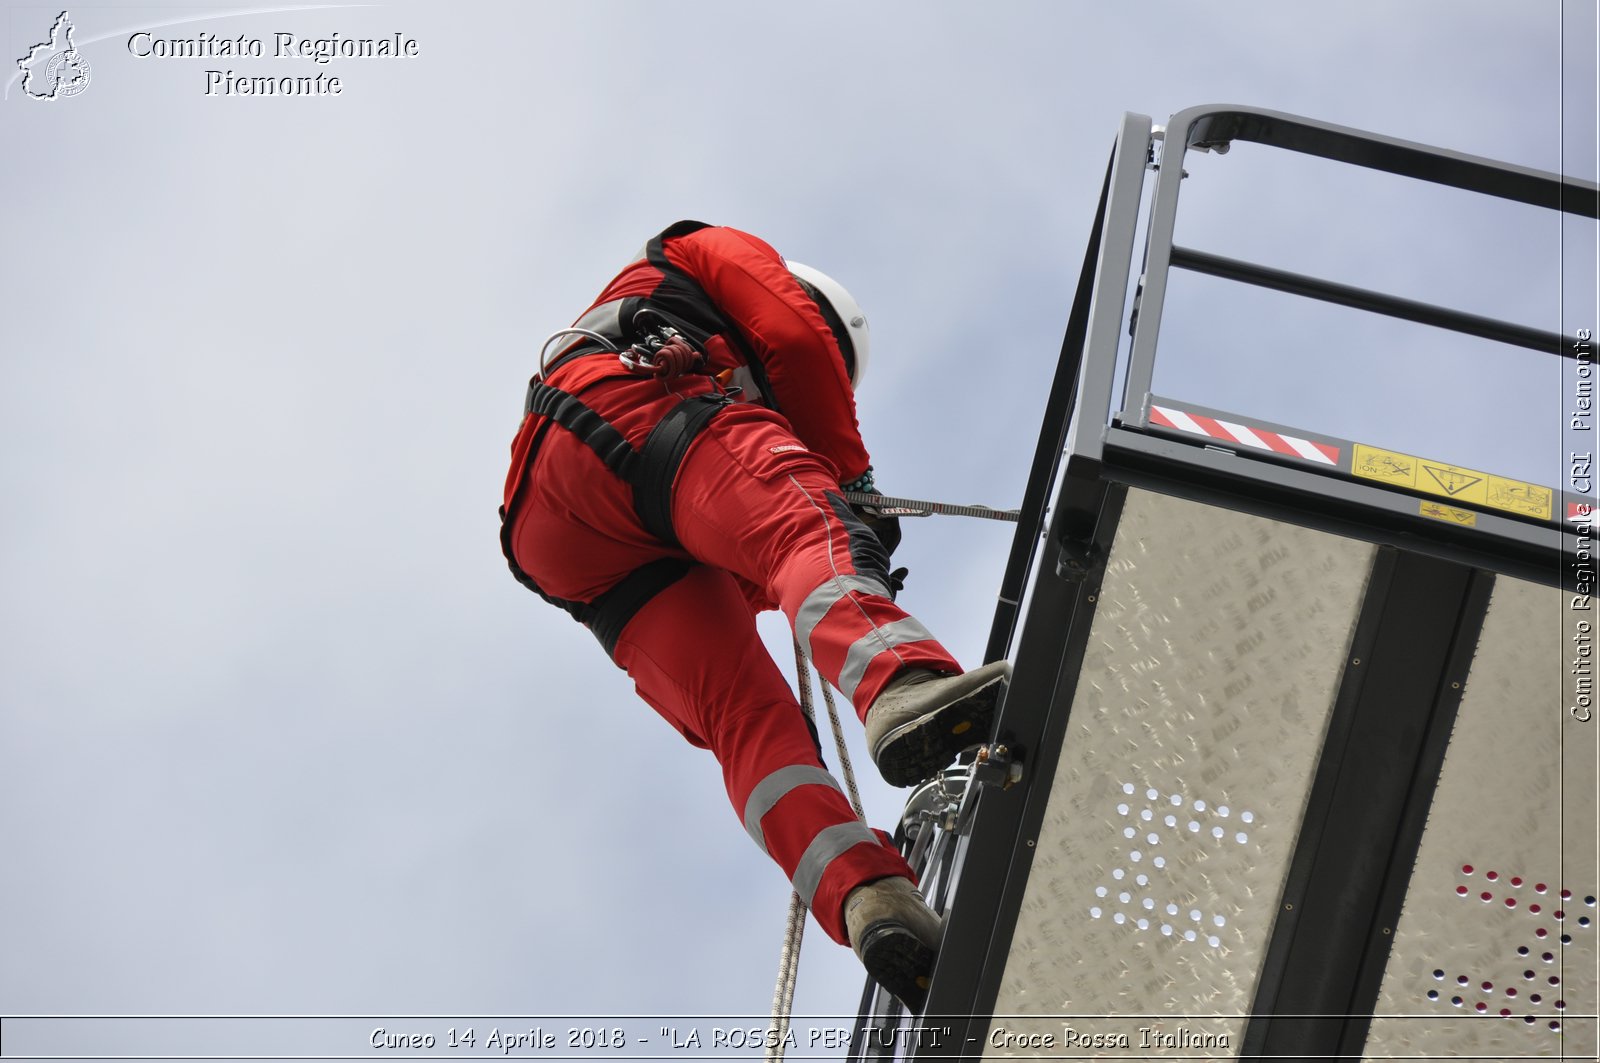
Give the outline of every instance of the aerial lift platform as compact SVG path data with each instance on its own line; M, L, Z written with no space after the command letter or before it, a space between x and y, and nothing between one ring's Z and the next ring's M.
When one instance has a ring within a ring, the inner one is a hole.
M1140 114L1125 115L1109 164L988 645L988 659L1011 658L1015 671L990 744L911 796L900 835L948 929L923 1015L909 1015L869 983L852 1058L1488 1059L1597 1057L1597 732L1592 713L1595 556L1592 481L1541 485L1449 463L1450 454L1410 454L1264 419L1273 411L1206 409L1150 390L1171 271L1192 271L1569 359L1567 376L1593 381L1594 349L1583 340L1174 245L1175 222L1186 154L1248 142L1482 194L1588 220L1598 217L1596 184L1269 111L1210 105L1175 114L1164 129ZM1143 260L1133 256L1147 197Z

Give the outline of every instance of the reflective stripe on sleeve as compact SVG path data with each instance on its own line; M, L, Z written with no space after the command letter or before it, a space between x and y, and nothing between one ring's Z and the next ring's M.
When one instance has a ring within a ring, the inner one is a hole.
M856 574L846 574L832 577L810 593L797 611L795 619L795 634L814 659L815 651L810 639L816 627L832 607L853 591L889 598L889 589L876 579Z
M850 645L840 674L839 688L846 697L853 700L856 689L870 664L879 654L909 643L933 640L935 636L913 617L906 618L876 627Z
M858 844L865 843L881 845L880 839L858 820L829 827L818 833L799 861L791 881L794 889L809 910L812 905L814 896L827 867L832 861Z
M764 777L751 792L746 801L743 816L745 829L763 852L767 851L761 820L783 797L798 787L809 785L822 785L842 793L837 782L830 773L820 767L802 764L785 766Z

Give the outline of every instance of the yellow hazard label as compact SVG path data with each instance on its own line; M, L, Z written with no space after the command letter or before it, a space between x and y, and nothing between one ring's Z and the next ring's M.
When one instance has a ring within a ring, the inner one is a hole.
M1482 504L1486 501L1486 474L1454 466L1425 461L1421 465L1422 474L1418 486L1423 490Z
M1422 501L1419 505L1419 511L1420 515L1462 526L1471 527L1476 525L1477 519L1477 514L1468 510L1464 510L1428 501Z
M1415 487L1419 460L1409 455L1356 444L1353 451L1352 471L1356 476L1378 481L1390 486Z
M1487 498L1489 506L1546 520L1552 519L1554 491L1549 488L1494 476L1490 476L1488 481Z
M1447 498L1455 502L1495 509L1545 520L1552 519L1554 493L1552 489L1395 451L1355 444L1352 453L1352 475L1393 487L1404 487ZM1424 516L1440 516L1424 510Z

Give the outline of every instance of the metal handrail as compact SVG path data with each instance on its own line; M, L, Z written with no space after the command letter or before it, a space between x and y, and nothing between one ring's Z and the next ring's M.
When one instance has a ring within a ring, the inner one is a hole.
M1189 148L1225 153L1235 140L1255 143L1588 218L1600 218L1600 184L1279 112L1226 105L1205 105L1184 110L1171 118L1166 139L1162 169L1156 185L1149 228L1144 283L1134 335L1122 417L1124 424L1143 424L1140 404L1151 389L1156 347L1171 266L1196 267L1201 253L1173 247L1183 154ZM1357 289L1344 290L1354 301L1328 300L1383 314L1407 306L1419 315L1392 314L1426 324L1550 351L1553 333L1371 292L1354 299ZM1271 277L1279 290L1320 299L1337 293L1341 285L1241 262L1233 279L1259 283ZM1570 354L1565 344L1556 338L1554 352Z
M1579 351L1559 334L1383 293L1174 245L1170 257L1170 266L1353 308L1576 359Z

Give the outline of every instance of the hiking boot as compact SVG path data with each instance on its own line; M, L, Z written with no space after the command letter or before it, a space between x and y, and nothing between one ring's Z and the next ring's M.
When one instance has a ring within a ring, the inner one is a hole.
M1010 678L1010 663L1001 660L963 674L951 675L920 669L907 669L893 678L869 708L865 721L868 748L884 779L893 786L909 786L924 781L948 764L960 751L988 740L999 695Z
M844 900L844 917L851 946L873 980L897 997L911 1011L920 1012L924 1004L943 929L942 920L926 903L908 878L890 876L853 889Z

